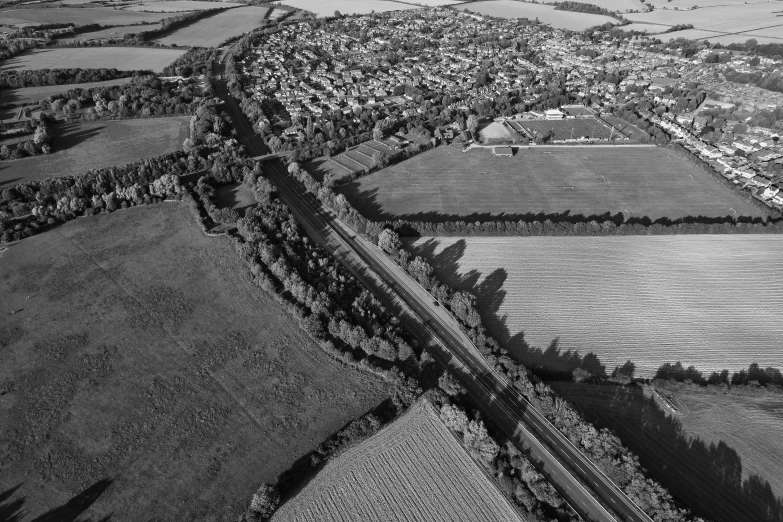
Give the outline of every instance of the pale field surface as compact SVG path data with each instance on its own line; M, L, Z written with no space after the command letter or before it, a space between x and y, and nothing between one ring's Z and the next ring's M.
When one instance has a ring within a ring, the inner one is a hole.
M501 122L493 122L479 128L479 134L482 140L488 139L511 140L513 136L506 126Z
M272 12L270 13L269 18L275 20L287 13L285 10L277 8L273 8Z
M555 11L553 6L523 2L512 0L491 0L479 2L463 4L455 7L479 14L505 18L527 18L531 20L538 18L540 22L551 25L552 27L578 31L591 27L608 23L614 24L619 23L614 18L607 16L566 11Z
M632 21L658 24L669 27L680 24L692 24L695 29L704 29L730 33L766 28L771 26L783 24L783 19L776 17L783 7L779 1L769 3L755 3L731 5L723 5L700 9L680 11L657 9L651 12L637 13L629 13L625 17Z
M413 5L396 2L380 0L335 0L327 2L320 0L286 0L279 3L310 11L314 13L318 16L333 16L336 10L345 15L356 14L368 14L373 11L380 12L415 9L420 8Z
M168 65L187 51L183 49L171 49L136 47L89 47L85 48L54 48L30 51L15 56L0 63L0 72L12 69L32 70L49 69L65 69L78 68L89 69L112 68L129 71L134 70L144 70L161 71Z
M164 13L137 13L109 8L94 7L72 8L42 8L16 9L0 10L0 23L5 25L26 26L53 23L61 23L74 22L77 26L95 23L102 25L127 25L144 22L158 22L171 15Z
M747 33L723 35L713 38L707 39L712 43L730 44L733 43L744 43L750 39L755 39L760 44L776 43L778 44L783 43L783 35L777 37L773 37L756 35L754 30L754 34Z
M0 492L21 485L12 499L22 501L19 522L76 520L66 508L36 519L102 479L114 480L99 498L80 502L77 520L235 522L259 484L273 480L326 438L388 397L388 384L374 376L345 367L327 356L275 299L251 284L249 271L226 237L206 237L185 203L161 203L80 219L9 246L0 256L0 348L2 352L0 410Z
M736 5L774 3L769 0L671 0L648 0L648 3L652 4L656 10L661 9L667 9L671 10L677 7L682 10L690 9L695 6L699 8L724 6L731 5Z
M693 365L708 376L711 371L738 371L755 362L764 367L783 368L780 344L778 312L783 306L783 285L775 275L783 272L783 236L690 235L686 236L421 238L413 243L414 249L429 260L441 277L456 287L474 289L478 296L479 307L492 333L525 365L569 373L587 357L589 371L608 374L629 360L635 364L637 377L652 378L661 364L679 361L685 366Z
M208 17L189 25L183 27L156 40L156 42L166 45L193 46L201 46L206 47L215 46L229 38L252 30L260 26L270 8L266 7L245 6L230 9Z
M423 6L432 7L437 7L441 6L457 4L462 2L462 0L405 0L406 3L414 4Z
M221 2L204 2L196 0L160 0L162 1L145 2L122 8L127 11L175 12L204 10L208 10L225 7L228 5Z
M66 92L72 89L81 88L93 88L104 87L127 84L131 82L133 78L120 78L120 79L64 85L19 88L13 89L4 89L0 90L0 104L5 103L35 103L47 98L52 95Z
M714 43L728 44L733 43L743 43L750 39L755 39L759 44L774 43L783 43L783 25L774 28L735 34L730 34L714 31L695 29L691 29L662 34L656 36L663 41L667 41L670 39L683 38L695 40L704 40Z
M58 39L58 41L71 42L78 42L113 38L114 39L123 39L125 34L132 33L138 33L157 30L161 28L161 24L143 24L139 25L134 25L113 27L91 32L81 33L71 38L64 38Z
M641 31L651 33L656 33L661 31L661 25L642 23L632 23L627 25L622 26L621 29L625 31Z
M736 388L729 394L720 394L696 387L692 388L677 384L664 386L673 392L672 398L682 414L675 416L667 415L654 399L650 387L583 384L555 381L548 384L560 395L577 406L587 419L599 429L608 428L620 437L626 446L639 456L640 464L657 480L696 514L714 522L778 522L783 495L783 439L780 435L783 424L783 394L749 392Z
M441 421L435 408L427 401L421 400L413 405L407 413L377 434L344 453L328 464L293 498L281 506L272 518L272 522L295 522L336 520L359 520L366 522L425 520L433 522L463 520L487 522L523 522L521 517L463 448L455 437Z
M131 162L154 157L181 149L184 140L188 135L190 117L185 116L84 123L61 124L56 127L52 154L2 162L0 166L0 185L23 183L32 180L83 174L88 170L126 164Z

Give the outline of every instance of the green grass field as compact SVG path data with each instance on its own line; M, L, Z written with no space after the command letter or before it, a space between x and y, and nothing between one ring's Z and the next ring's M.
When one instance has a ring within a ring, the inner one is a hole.
M629 448L639 456L641 465L698 515L715 522L779 522L783 505L783 440L779 435L783 425L783 396L775 394L733 392L727 395L722 393L713 394L697 387L692 389L683 386L672 395L683 413L675 417L668 416L658 407L649 390L637 386L627 387L559 382L551 382L551 386L562 396L576 405L586 418L598 428L608 428L616 433Z
M82 33L69 38L62 38L57 40L71 43L78 42L87 42L91 41L112 39L119 40L123 39L126 34L135 34L143 32L158 30L161 28L161 24L136 24L138 25L117 26L90 32Z
M170 49L135 47L88 47L86 48L57 48L36 50L20 54L0 63L0 72L12 69L30 70L83 68L88 69L113 68L120 70L144 70L161 71L176 59L185 53L184 49Z
M228 10L205 18L199 21L176 30L171 33L156 40L159 43L166 45L193 46L201 46L205 47L216 46L228 38L242 34L258 27L265 18L271 8L265 7L244 6Z
M298 326L276 301L251 284L249 271L225 237L206 237L184 204L165 203L80 219L7 247L0 255L0 317L0 494L19 486L8 501L19 500L24 522L46 514L41 520L154 520L235 521L256 488L282 472L349 421L378 405L389 394L386 382L332 361ZM100 493L107 479L112 484L96 499L91 496ZM93 485L88 495L73 497ZM2 511L11 521L17 513Z
M26 182L30 180L81 174L91 169L120 165L157 156L180 149L189 132L189 117L166 117L160 118L84 123L59 124L56 128L52 154L4 162L0 166L0 186Z
M46 7L32 7L30 8L17 8L0 10L0 19L3 25L26 26L54 23L64 23L71 22L78 26L96 23L103 26L112 25L127 25L145 22L157 22L172 15L168 13L146 13L126 11L111 8L91 7L68 8Z
M513 158L494 157L490 149L473 149L465 153L455 148L442 146L343 186L341 190L357 209L370 219L398 219L441 221L458 218L476 219L520 216L529 213L560 213L568 211L572 214L595 215L624 212L626 217L675 218L698 215L715 217L733 215L764 216L764 211L741 199L729 189L676 154L665 149L646 146L520 147Z
M4 89L0 90L0 103L27 104L34 104L55 94L64 93L72 89L80 88L84 89L89 88L104 87L127 84L131 82L133 78L121 78L112 80L64 85L19 88L15 89Z

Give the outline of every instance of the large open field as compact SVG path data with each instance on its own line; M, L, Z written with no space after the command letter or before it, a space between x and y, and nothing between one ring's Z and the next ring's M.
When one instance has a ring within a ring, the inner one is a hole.
M335 0L328 2L324 2L320 0L282 0L281 4L288 5L315 13L318 16L333 16L336 9L345 15L354 14L368 14L373 11L382 12L401 10L417 9L418 7L413 5L391 1L379 0Z
M178 57L185 53L185 49L171 49L136 47L88 47L86 48L53 48L30 51L15 56L0 63L0 71L15 69L30 70L84 68L88 69L113 68L120 70L144 70L161 71Z
M133 25L112 27L96 31L81 33L70 38L64 38L58 39L58 41L71 42L85 42L97 40L114 39L123 39L125 35L157 30L161 29L161 24L143 24L139 25Z
M664 414L652 398L650 390L636 386L628 387L552 382L551 387L577 406L596 427L612 429L639 458L642 466L697 514L715 522L779 522L783 517L783 439L779 436L783 428L783 396L733 392L729 395L708 393L698 389L676 391L673 397L683 415L672 418Z
M0 186L25 182L35 179L82 174L90 169L121 165L143 159L150 158L181 149L189 130L189 117L156 118L86 123L61 124L57 127L53 153L17 160L3 162L0 166Z
M178 29L171 33L156 40L159 43L166 45L195 46L215 46L229 38L252 30L260 26L270 9L266 7L245 6L231 9L205 18L195 23Z
M532 20L538 18L540 22L553 26L551 27L580 31L590 27L607 23L618 23L616 19L608 16L566 11L555 11L554 6L511 0L490 0L480 2L461 4L456 8L479 14L505 18L526 18Z
M0 256L0 355L0 493L18 487L9 501L19 500L19 519L6 510L2 514L20 522L80 520L143 521L160 520L235 521L260 483L271 481L346 423L376 406L388 396L386 383L332 361L276 302L251 284L248 270L225 237L205 237L185 204L165 203L83 218L8 247Z
M783 305L783 286L776 276L783 271L783 236L692 235L686 236L566 237L514 237L422 238L413 243L416 250L429 260L439 274L453 285L473 290L478 296L479 307L492 333L518 358L528 366L566 372L581 366L599 375L608 375L629 360L635 365L636 377L653 377L661 364L678 362L706 373L727 369L732 372L747 368L751 363L783 369L780 345L779 311Z
M563 213L593 215L624 212L627 217L678 218L685 216L724 216L733 214L759 216L764 214L762 210L741 199L710 176L667 149L652 147L619 146L549 147L520 147L513 158L492 156L491 149L473 149L465 153L450 147L439 147L344 186L340 189L358 210L371 219L402 219L436 221L458 218L473 220L492 217L513 218L531 213Z
M52 95L62 93L72 89L83 88L105 87L130 83L133 78L121 78L119 79L75 84L20 88L14 89L4 89L0 90L0 104L11 103L18 104L29 103L37 103L47 98Z
M0 19L4 25L25 26L43 24L72 22L78 26L96 23L102 25L127 25L145 22L157 22L172 15L165 13L144 13L125 11L111 8L91 7L67 8L36 7L34 8L21 8L9 9L0 11Z
M200 1L196 0L161 0L159 1L153 1L137 3L124 8L124 10L131 11L162 12L177 12L203 10L208 10L225 7L227 6L222 3Z
M437 522L464 520L491 522L522 521L520 516L463 448L441 421L435 408L428 401L419 401L403 416L377 434L328 464L298 495L282 506L272 518L273 522L289 522L352 520L367 522L422 520Z

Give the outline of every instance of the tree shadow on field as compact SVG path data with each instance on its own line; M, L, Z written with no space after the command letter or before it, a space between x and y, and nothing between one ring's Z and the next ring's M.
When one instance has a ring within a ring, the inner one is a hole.
M111 515L95 520L91 517L82 518L81 515L91 507L113 482L113 479L104 479L97 482L72 498L66 503L50 510L32 520L32 522L110 522ZM26 500L24 496L13 498L23 484L21 484L0 493L0 522L19 522L28 515L27 511L23 509Z
M552 388L579 408L585 418L599 429L607 428L615 433L638 457L643 468L647 469L649 476L659 482L697 515L716 522L783 522L783 499L775 495L770 484L762 477L753 474L743 481L741 459L736 451L723 442L711 443L687 436L678 419L665 413L652 397L646 397L641 386L553 382Z

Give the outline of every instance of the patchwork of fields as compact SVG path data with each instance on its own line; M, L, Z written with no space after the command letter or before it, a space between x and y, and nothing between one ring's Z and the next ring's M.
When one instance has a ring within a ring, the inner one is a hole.
M49 513L89 487L88 495L74 498L80 520L164 520L235 521L260 483L272 481L323 440L388 397L386 382L332 361L273 299L252 285L247 268L226 238L205 237L185 204L165 203L83 218L15 244L0 253L0 346L2 350L0 410L0 492L19 486L7 505L18 499L27 521L49 512L42 520L77 520L66 507Z
M15 69L29 70L82 68L87 69L114 68L127 71L136 70L144 70L161 71L177 58L185 53L185 49L172 49L141 47L84 47L80 48L52 48L30 51L15 56L0 63L0 71Z
M185 26L155 41L163 45L196 46L208 47L217 45L229 38L257 28L266 17L271 9L267 7L244 6L230 9L203 19L193 24Z
M327 16L333 16L336 10L345 15L352 14L368 14L373 11L378 12L417 9L417 6L398 2L382 0L333 0L328 2L324 2L320 0L284 0L279 3L310 11L320 17Z
M738 371L753 363L782 369L778 315L783 303L783 285L777 275L783 272L783 236L692 235L688 236L569 237L514 237L422 238L413 242L414 249L429 260L441 277L457 287L471 289L478 294L479 307L492 333L516 356L529 366L568 373L580 365L596 374L608 374L629 360L635 365L636 377L653 377L660 365L679 361L706 373L723 370Z
M674 218L699 215L717 217L732 215L764 216L764 211L741 199L710 176L669 150L648 146L520 147L513 158L495 158L489 149L473 149L463 154L458 149L442 146L341 187L341 191L362 214L374 220L401 219L436 221L458 218L476 219L503 216L510 217L532 213L560 213L568 211L572 214L596 215L624 212L627 217Z
M167 13L144 13L125 11L117 9L95 7L65 8L36 7L38 8L12 9L4 10L0 13L3 25L25 26L43 24L71 22L78 26L96 23L103 26L110 25L127 25L148 22L154 23L171 16Z
M572 403L598 428L608 428L616 433L630 449L639 456L641 465L698 515L715 522L778 522L783 495L783 440L779 435L783 426L783 399L780 395L734 391L730 394L716 393L682 387L672 395L682 414L673 419L663 413L652 398L649 388L550 382L550 386Z
M505 18L526 18L532 20L539 19L540 22L553 26L551 27L580 31L591 27L608 23L617 24L617 20L608 16L566 11L555 11L554 6L511 0L489 0L473 3L467 3L455 6L459 9L479 14Z
M320 520L360 520L364 522L423 520L434 522L464 520L491 522L510 522L523 520L440 420L437 411L429 402L419 401L405 415L375 435L328 464L303 490L279 509L272 518L273 522L300 522Z
M0 166L0 186L53 177L83 174L86 170L120 165L180 150L189 132L189 117L185 116L86 123L61 124L57 128L54 143L54 150L51 154L4 162Z

